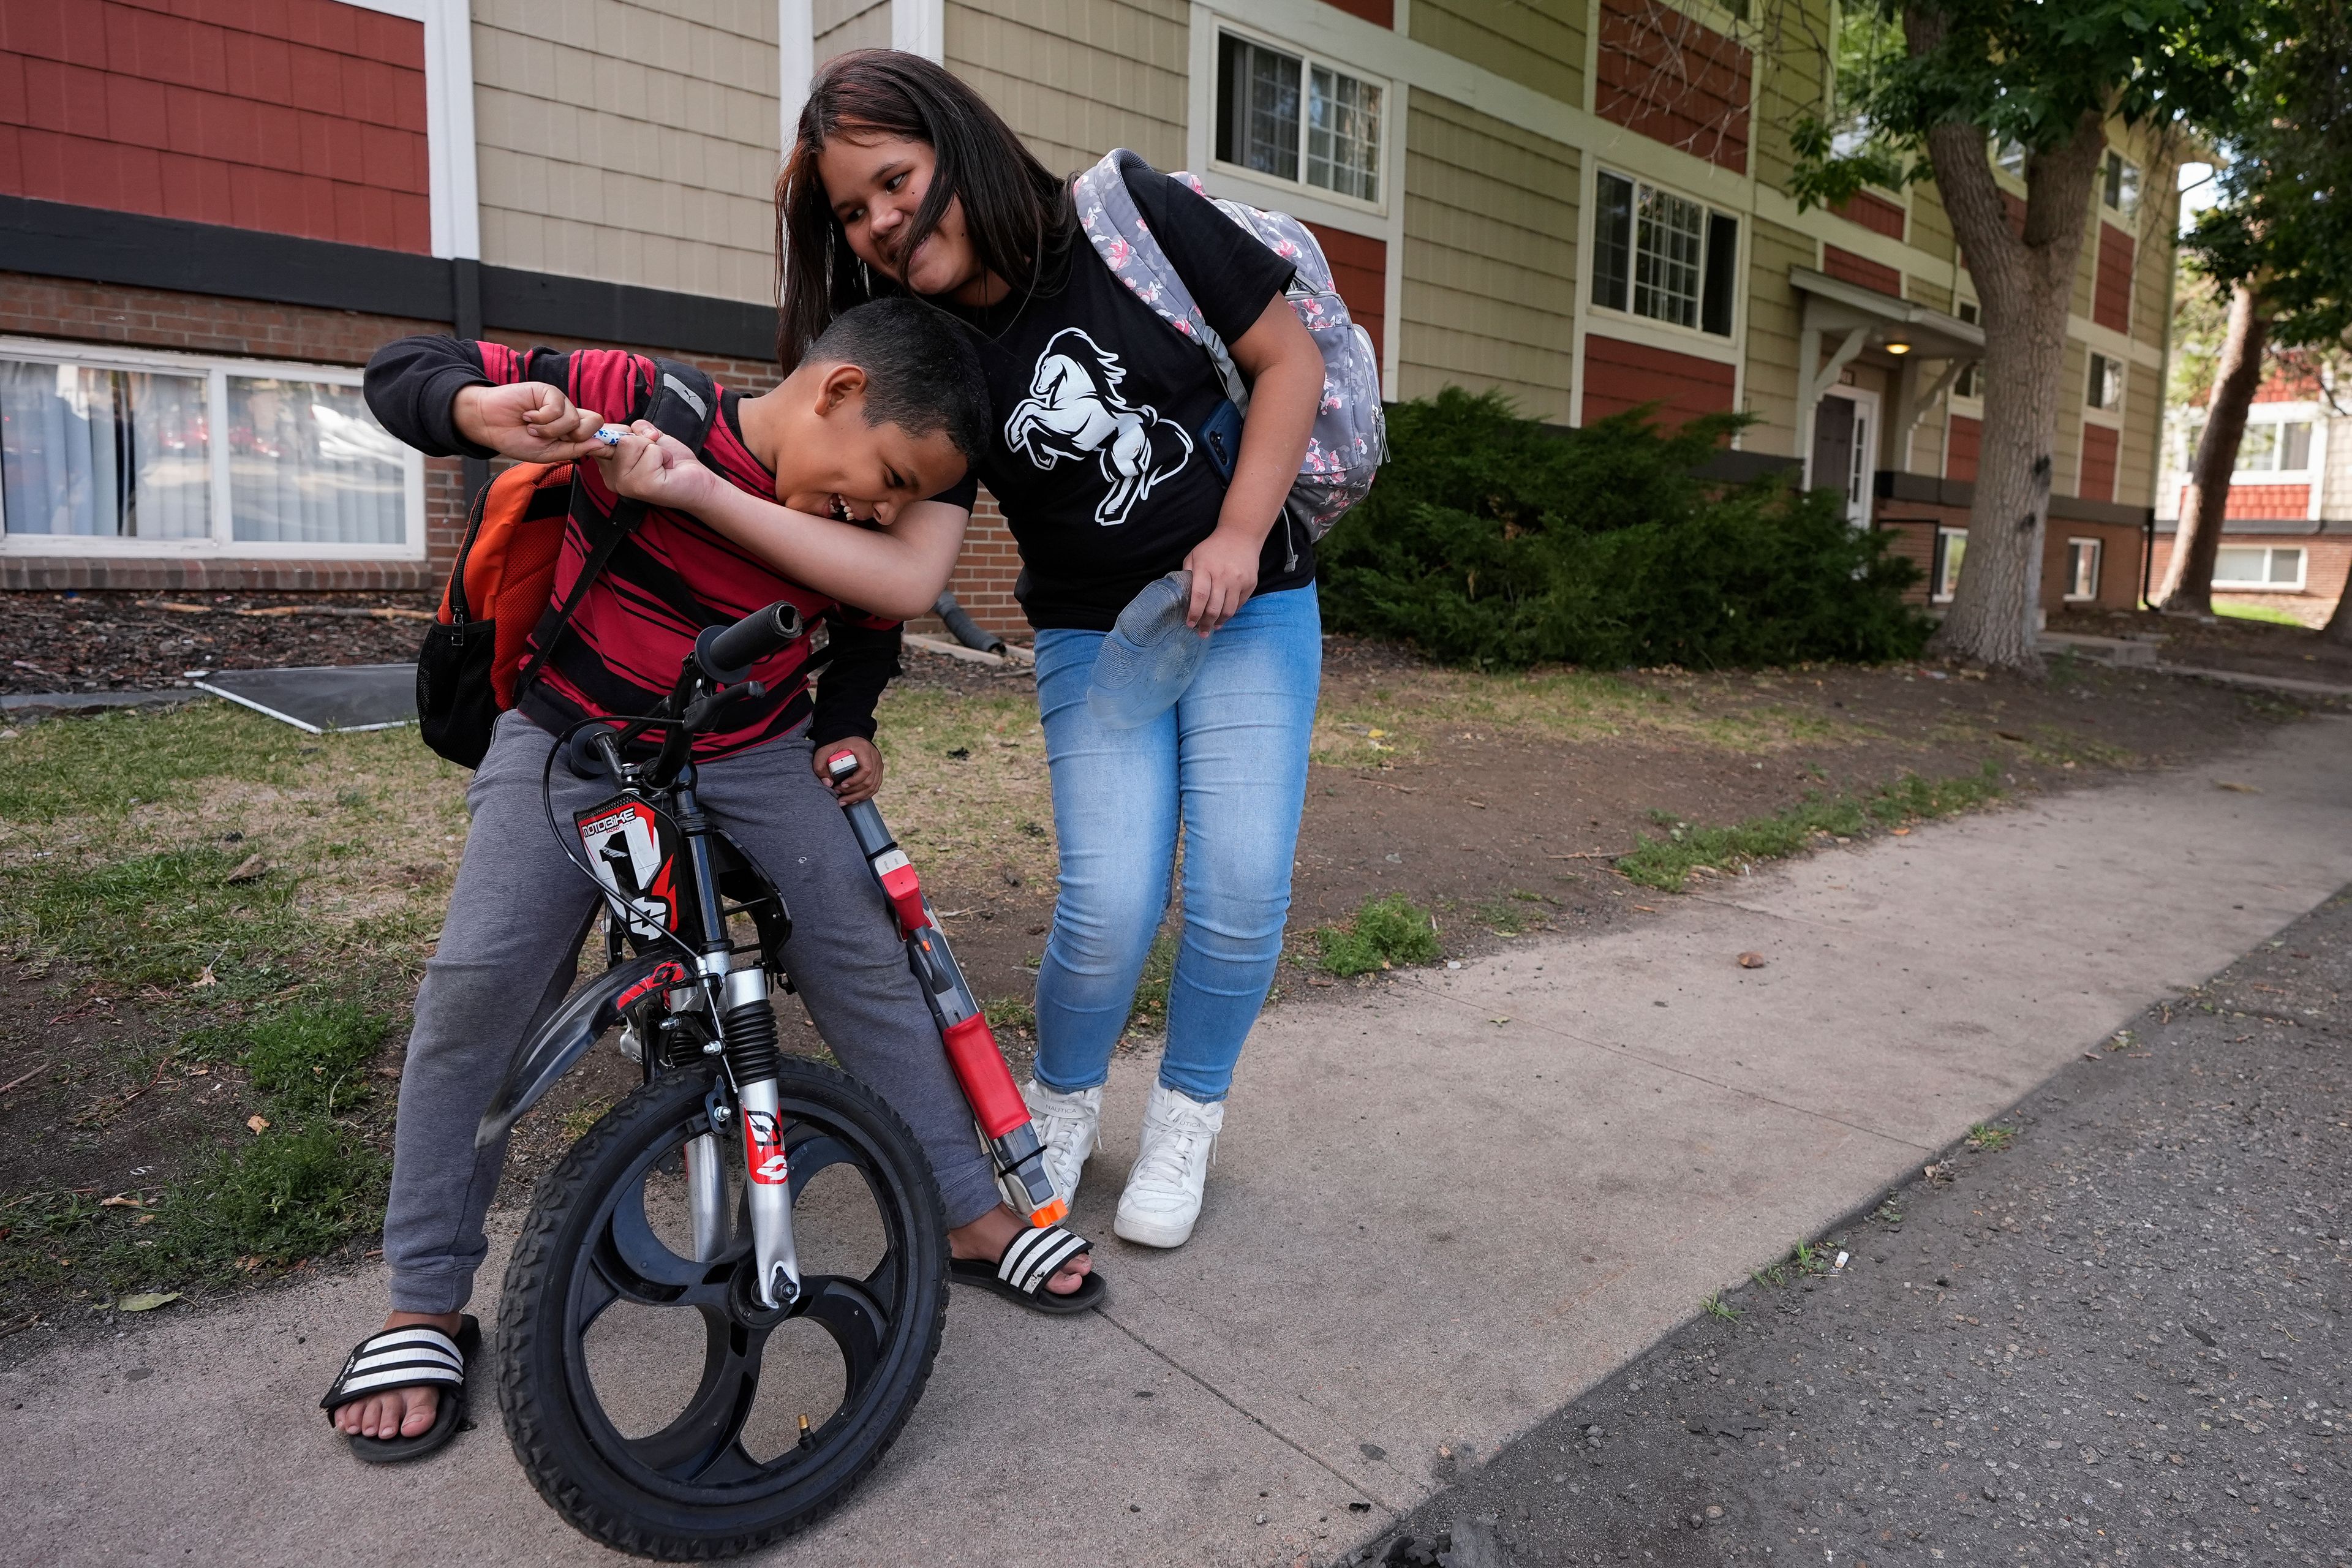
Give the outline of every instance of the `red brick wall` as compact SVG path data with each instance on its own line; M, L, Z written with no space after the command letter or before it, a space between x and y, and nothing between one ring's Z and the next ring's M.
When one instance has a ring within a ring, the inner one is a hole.
M1822 247L1822 271L1831 277L1900 299L1902 276L1898 269L1873 261L1832 245Z
M1355 321L1367 329L1378 356L1384 344L1387 264L1386 241L1309 223L1307 226L1320 244L1332 268L1334 283Z
M2042 574L2042 608L2055 612L2064 604L2067 541L2072 538L2095 538L2103 544L2096 599L2084 603L2095 607L2130 609L2138 604L2145 538L2140 528L2126 524L2088 524L2053 517L2048 523ZM1911 603L1929 602L1934 542L1938 526L1966 530L1969 521L1967 508L1882 500L1873 526L1892 535L1891 552L1915 562L1921 578L1906 596Z
M2225 533L2222 542L2227 545L2300 547L2306 552L2305 589L2300 593L2226 591L2225 597L2251 602L2277 603L2283 607L2311 605L2316 611L2332 607L2344 592L2352 574L2352 537L2342 535L2263 535ZM2177 535L2159 531L2155 538L2152 582L2161 584Z
M1603 119L1743 174L1748 167L1751 67L1748 50L1659 0L1601 0L1596 76L1596 112Z
M2126 334L2129 331L2136 251L2135 237L2103 221L2100 226L2092 318L2099 324Z
M1900 241L1905 236L1906 213L1902 206L1866 192L1858 193L1831 209L1836 215L1868 229Z
M421 331L446 331L449 324L0 273L0 333L192 353L357 366L386 341ZM457 459L425 459L425 563L313 563L0 557L0 587L269 588L371 588L437 585L455 553L464 521L461 468ZM773 363L681 353L730 388L755 394L775 384ZM494 331L489 336L519 348L609 346L579 340L532 339Z
M2081 469L2075 494L2082 499L2106 501L2113 501L2117 465L2118 434L2115 429L2102 426L2086 424L2082 430Z
M0 0L0 193L424 254L431 244L422 24L327 0Z
M1955 414L1950 419L1947 442L1944 477L1949 479L1973 481L1976 477L1981 441L1981 421Z
M1672 427L1700 415L1732 411L1736 372L1731 364L1593 334L1586 337L1581 422L1587 425L1626 409L1654 402L1660 421Z

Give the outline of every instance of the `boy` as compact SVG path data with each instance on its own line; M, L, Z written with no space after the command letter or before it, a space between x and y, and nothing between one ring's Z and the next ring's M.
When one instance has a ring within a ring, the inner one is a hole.
M762 559L640 488L625 470L646 447L638 437L609 448L595 431L642 414L656 375L651 361L618 351L518 352L492 343L416 336L387 345L368 365L366 396L385 429L430 455L582 462L576 482L600 515L623 493L653 504L595 580L516 710L504 713L467 795L472 825L437 952L421 986L402 1081L384 1249L393 1286L386 1330L431 1329L367 1347L337 1387L350 1396L330 1417L362 1459L419 1458L455 1433L442 1396L462 1387L461 1309L487 1248L481 1226L505 1150L474 1151L474 1130L515 1047L565 992L599 900L549 832L540 792L554 734L583 717L647 712L666 695L696 634L783 598L834 621L833 659L812 703L804 639L754 668L768 694L730 707L725 728L698 741L698 792L704 808L761 863L798 914L784 956L811 1014L844 1064L887 1095L924 1143L945 1201L953 1256L994 1260L1023 1227L1000 1194L897 933L839 808L879 786L872 711L898 653L898 627L780 576ZM733 489L838 520L882 523L943 568L960 543L960 511L921 502L956 483L988 438L988 396L976 354L952 325L919 302L889 300L845 312L784 383L756 398L722 391L699 465ZM558 821L609 791L557 765L551 775ZM588 551L575 515L556 572L555 600L570 594ZM1058 1297L1099 1289L1082 1253L1043 1287ZM847 749L861 764L836 795L823 777L824 759ZM902 616L924 608L890 601L870 607Z

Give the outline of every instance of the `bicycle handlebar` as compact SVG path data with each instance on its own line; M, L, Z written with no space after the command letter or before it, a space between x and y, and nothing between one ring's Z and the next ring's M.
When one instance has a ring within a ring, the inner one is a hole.
M707 628L698 636L694 653L705 674L721 684L731 684L743 679L752 666L792 643L803 634L803 619L797 607L788 601L778 601L724 628Z

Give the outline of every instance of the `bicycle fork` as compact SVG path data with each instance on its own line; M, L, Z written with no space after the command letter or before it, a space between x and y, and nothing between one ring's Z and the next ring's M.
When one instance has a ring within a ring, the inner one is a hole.
M678 824L690 862L704 935L701 960L704 986L717 1002L722 1056L731 1083L743 1152L746 1196L756 1274L752 1295L762 1309L788 1308L803 1290L793 1226L792 1190L780 1099L778 1033L765 970L760 963L731 970L732 956L703 817L692 790L690 766L681 773L675 796ZM719 1138L709 1133L688 1142L686 1152L691 1233L698 1261L707 1261L722 1248L729 1229Z

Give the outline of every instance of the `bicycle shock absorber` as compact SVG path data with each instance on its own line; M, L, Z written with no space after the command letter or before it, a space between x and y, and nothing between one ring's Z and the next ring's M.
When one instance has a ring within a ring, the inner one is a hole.
M778 1081L778 1029L769 999L766 972L757 964L728 973L720 1026L724 1058L735 1087L746 1158L747 1200L757 1271L757 1293L762 1307L789 1307L800 1295L801 1282L793 1227L789 1163L784 1146Z
M892 910L906 942L910 967L921 984L951 1066L981 1126L1000 1173L1022 1195L1034 1226L1055 1224L1069 1213L1045 1172L1042 1143L999 1046L922 892L917 874L870 800L844 807L859 847ZM845 751L826 759L828 773L837 780L856 771L856 758Z

